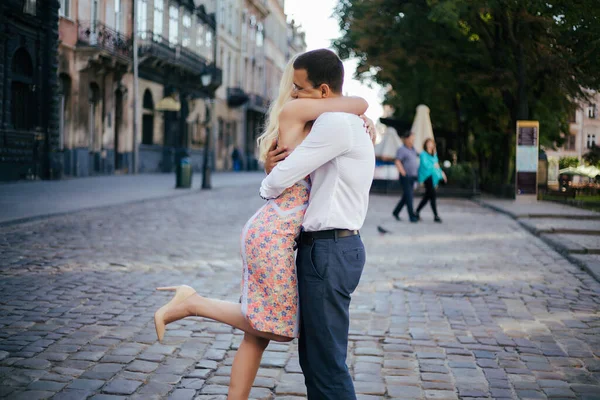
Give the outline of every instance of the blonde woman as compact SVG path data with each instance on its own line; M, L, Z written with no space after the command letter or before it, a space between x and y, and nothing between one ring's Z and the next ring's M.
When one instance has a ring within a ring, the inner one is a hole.
M254 214L243 229L241 244L243 267L241 304L203 297L197 294L194 289L188 286L163 287L157 289L175 291L173 299L155 313L155 322L158 339L162 340L167 324L189 316L200 316L222 322L245 332L243 340L236 354L232 368L228 400L247 399L259 367L262 355L270 340L281 342L291 341L298 336L298 295L294 256L294 242L299 233L310 194L310 183L308 177L291 186L279 197L269 201ZM355 97L344 97L329 99L293 99L299 89L293 82L293 58L288 64L281 79L278 98L271 104L265 130L258 140L260 158L263 162L272 144L275 140L291 151L309 134L312 121L325 112L343 112L362 115L369 106L364 99Z

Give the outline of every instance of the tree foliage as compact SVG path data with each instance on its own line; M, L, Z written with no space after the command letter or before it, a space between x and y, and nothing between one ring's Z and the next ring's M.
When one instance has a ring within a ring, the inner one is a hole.
M585 162L589 165L595 166L599 168L600 168L600 147L593 145L591 149L585 154L582 157Z
M568 115L576 101L586 96L583 88L600 90L600 3L595 0L340 0L336 12L343 35L333 43L341 58L358 58L357 78L370 79L391 88L385 102L395 107L397 119L410 120L418 103L430 106L433 126L455 131L459 139L458 157L477 161L483 179L509 181L511 177L516 120L540 120L541 144L548 146L561 142L560 133L568 131Z

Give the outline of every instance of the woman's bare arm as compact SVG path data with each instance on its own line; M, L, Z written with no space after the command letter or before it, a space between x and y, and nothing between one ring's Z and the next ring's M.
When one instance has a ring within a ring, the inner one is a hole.
M368 107L368 102L360 97L341 96L337 97L320 99L296 99L289 102L285 105L280 115L280 118L289 118L300 123L304 123L315 120L322 114L328 112L344 112L359 115L364 114Z
M286 146L291 152L304 138L304 128L307 123L315 120L322 114L328 112L345 112L359 115L364 113L368 107L368 103L363 98L357 97L340 96L340 97L321 99L296 99L289 102L285 105L279 117L280 127L279 140L278 147Z

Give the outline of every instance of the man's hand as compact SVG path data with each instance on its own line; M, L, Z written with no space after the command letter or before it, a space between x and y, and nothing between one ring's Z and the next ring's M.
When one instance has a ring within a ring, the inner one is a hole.
M266 157L265 164L265 170L268 175L278 163L286 158L289 154L287 147L277 148L277 140L273 140Z
M403 166L401 161L397 159L395 160L395 164L398 170L399 174L403 177L407 176L406 175L406 172Z
M373 144L375 144L376 138L376 131L374 122L370 119L364 115L360 115L359 117L364 121L364 126Z

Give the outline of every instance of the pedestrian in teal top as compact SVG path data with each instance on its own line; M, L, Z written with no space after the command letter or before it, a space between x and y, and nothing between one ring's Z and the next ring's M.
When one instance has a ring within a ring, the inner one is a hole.
M423 146L423 150L420 155L420 163L418 173L418 181L424 184L425 188L425 193L416 211L417 218L420 219L420 211L424 208L429 200L434 214L434 221L439 223L443 222L442 221L437 212L436 198L436 188L441 180L448 181L445 174L440 167L438 157L436 151L435 141L431 138L425 140Z

